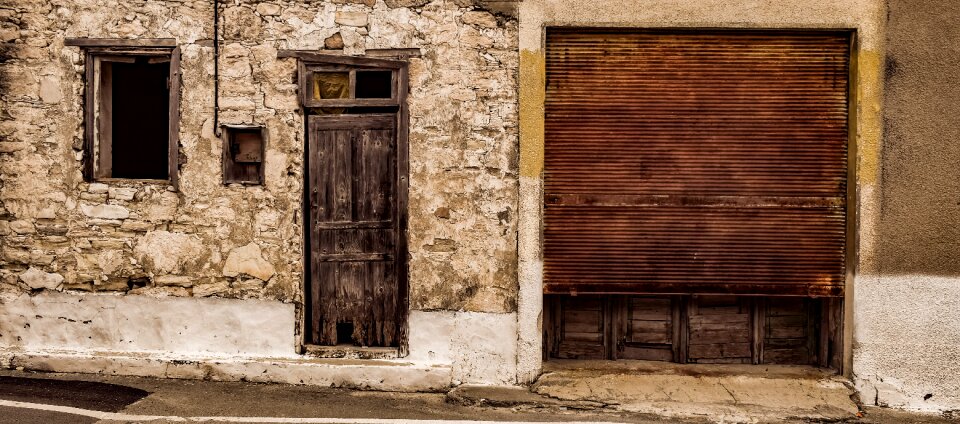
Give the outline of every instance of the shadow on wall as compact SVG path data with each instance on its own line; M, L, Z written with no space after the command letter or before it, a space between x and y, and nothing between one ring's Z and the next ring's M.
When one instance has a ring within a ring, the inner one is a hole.
M960 136L960 26L955 24L960 18L960 2L953 0L922 1L906 0L888 0L887 57L885 68L884 139L882 158L882 204L879 237L879 272L888 275L915 275L960 276Z

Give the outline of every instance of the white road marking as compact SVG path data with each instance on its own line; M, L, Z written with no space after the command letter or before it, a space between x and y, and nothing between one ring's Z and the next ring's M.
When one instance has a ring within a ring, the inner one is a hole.
M211 422L244 423L308 424L528 424L532 422L520 421L459 420L390 419L368 418L299 418L277 417L234 417L220 416L202 417L198 416L190 417L130 414L107 412L64 406L5 400L0 399L0 406L47 411L83 416L109 421L151 421L162 420L174 422ZM580 421L536 422L538 424L624 424L615 422Z
M165 416L132 415L128 414L105 412L65 406L4 400L0 400L0 406L4 406L18 408L39 410L85 416L102 420L128 421L139 420L152 420L187 421L184 417Z

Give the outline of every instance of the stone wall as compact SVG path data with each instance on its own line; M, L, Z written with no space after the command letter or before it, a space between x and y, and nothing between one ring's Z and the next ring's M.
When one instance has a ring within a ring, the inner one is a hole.
M0 231L0 300L43 291L273 300L302 306L302 208L304 125L296 94L296 59L277 59L279 49L302 49L357 55L370 49L419 48L423 56L410 60L410 303L412 309L507 313L516 311L517 107L517 22L510 16L511 2L496 2L480 7L469 2L440 0L222 1L220 122L226 124L263 124L269 133L263 186L222 185L221 142L213 133L213 1L97 0L9 0L0 4ZM181 166L179 191L163 184L135 182L87 183L81 176L83 121L83 50L64 46L64 37L119 38L176 38L183 52L180 133Z

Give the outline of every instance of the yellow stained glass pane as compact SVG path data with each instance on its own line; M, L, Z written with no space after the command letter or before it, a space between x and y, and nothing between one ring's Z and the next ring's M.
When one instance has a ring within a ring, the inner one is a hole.
M313 75L313 99L317 100L324 99L344 99L349 98L349 72L315 72Z

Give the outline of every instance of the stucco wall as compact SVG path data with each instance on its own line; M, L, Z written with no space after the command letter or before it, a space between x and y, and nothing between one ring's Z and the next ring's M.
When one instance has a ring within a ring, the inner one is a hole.
M864 401L888 406L928 410L960 410L960 224L960 179L957 172L960 159L960 31L956 23L960 17L960 3L946 0L921 2L902 0L889 0L886 36L885 85L880 217L877 233L876 269L874 274L857 283L857 296L854 373Z

